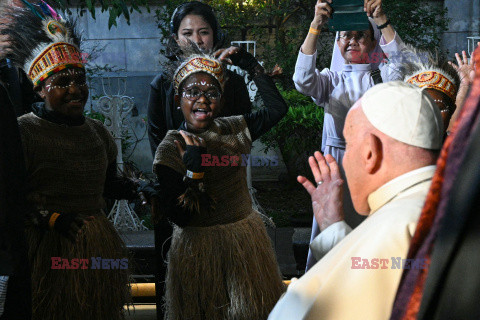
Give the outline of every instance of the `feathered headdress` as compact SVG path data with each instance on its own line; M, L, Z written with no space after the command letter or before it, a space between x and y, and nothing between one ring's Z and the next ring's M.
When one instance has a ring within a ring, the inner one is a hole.
M4 2L0 3L0 33L8 36L11 52L8 57L16 64L25 71L34 85L38 85L50 76L62 70L75 67L84 68L85 61L80 50L80 39L76 33L73 22L64 20L55 10L42 0L36 5L23 0L24 7L10 5Z
M445 58L438 54L434 55L427 51L418 50L408 45L408 50L406 51L413 53L408 59L403 59L400 69L401 74L404 81L420 87L431 88L443 92L455 102L456 96L460 82L459 76L456 71L448 62Z

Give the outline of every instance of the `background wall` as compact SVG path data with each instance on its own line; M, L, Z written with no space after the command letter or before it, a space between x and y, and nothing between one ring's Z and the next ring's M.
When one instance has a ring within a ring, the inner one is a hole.
M78 25L83 35L85 46L89 48L96 46L104 49L93 62L99 65L107 65L121 71L104 73L104 76L124 77L120 80L114 78L109 87L109 81L104 81L103 87L100 78L94 79L91 84L92 88L90 98L102 95L104 86L108 94L115 94L120 91L126 95L134 98L138 116L132 117L130 121L138 138L143 138L137 145L132 155L132 159L142 171L151 172L152 162L152 157L146 133L145 119L147 114L147 108L150 83L160 70L160 60L161 38L154 15L155 7L151 7L150 14L142 7L142 15L135 11L131 15L130 26L123 17L117 19L118 26L108 29L108 13L97 10L95 20L88 12L81 16L73 9L74 15L78 17ZM95 101L90 100L86 108L95 108ZM126 86L123 85L126 80Z
M480 0L444 0L444 7L448 9L448 17L451 19L448 30L444 33L443 40L443 48L449 51L449 56L453 58L455 52L461 53L462 50L467 51L467 41L466 37L471 36L480 36Z

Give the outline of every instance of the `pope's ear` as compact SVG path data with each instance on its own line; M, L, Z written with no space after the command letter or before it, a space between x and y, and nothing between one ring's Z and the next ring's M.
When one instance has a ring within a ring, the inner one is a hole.
M368 133L366 136L364 141L362 155L365 166L366 171L370 174L374 174L381 167L381 163L383 159L383 147L382 142L380 138L374 134Z

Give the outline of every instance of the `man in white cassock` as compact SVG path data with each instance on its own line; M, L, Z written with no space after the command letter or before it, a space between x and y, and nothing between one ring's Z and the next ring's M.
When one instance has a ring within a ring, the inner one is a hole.
M417 87L398 81L378 85L367 91L348 113L343 133L346 141L346 150L343 159L343 165L355 210L368 218L353 230L300 279L293 282L270 314L269 320L322 319L388 319L402 272L403 267L422 267L423 261L403 263L405 258L435 170L435 163L442 144L443 126L440 111L428 94ZM342 216L342 181L338 165L331 155L323 156L318 152L308 160L316 182L315 186L304 177L297 178L311 195L313 211L319 225L332 225L330 218L337 219Z

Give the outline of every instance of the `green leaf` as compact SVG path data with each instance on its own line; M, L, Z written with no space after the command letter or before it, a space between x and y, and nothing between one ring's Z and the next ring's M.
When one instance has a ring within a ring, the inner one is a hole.
M91 14L93 19L96 19L95 14L95 6L93 5L91 0L86 0L87 9L88 9Z
M126 2L120 1L120 3L119 4L122 10L123 14L127 21L127 24L130 25L130 15L128 11L128 9L125 3Z

